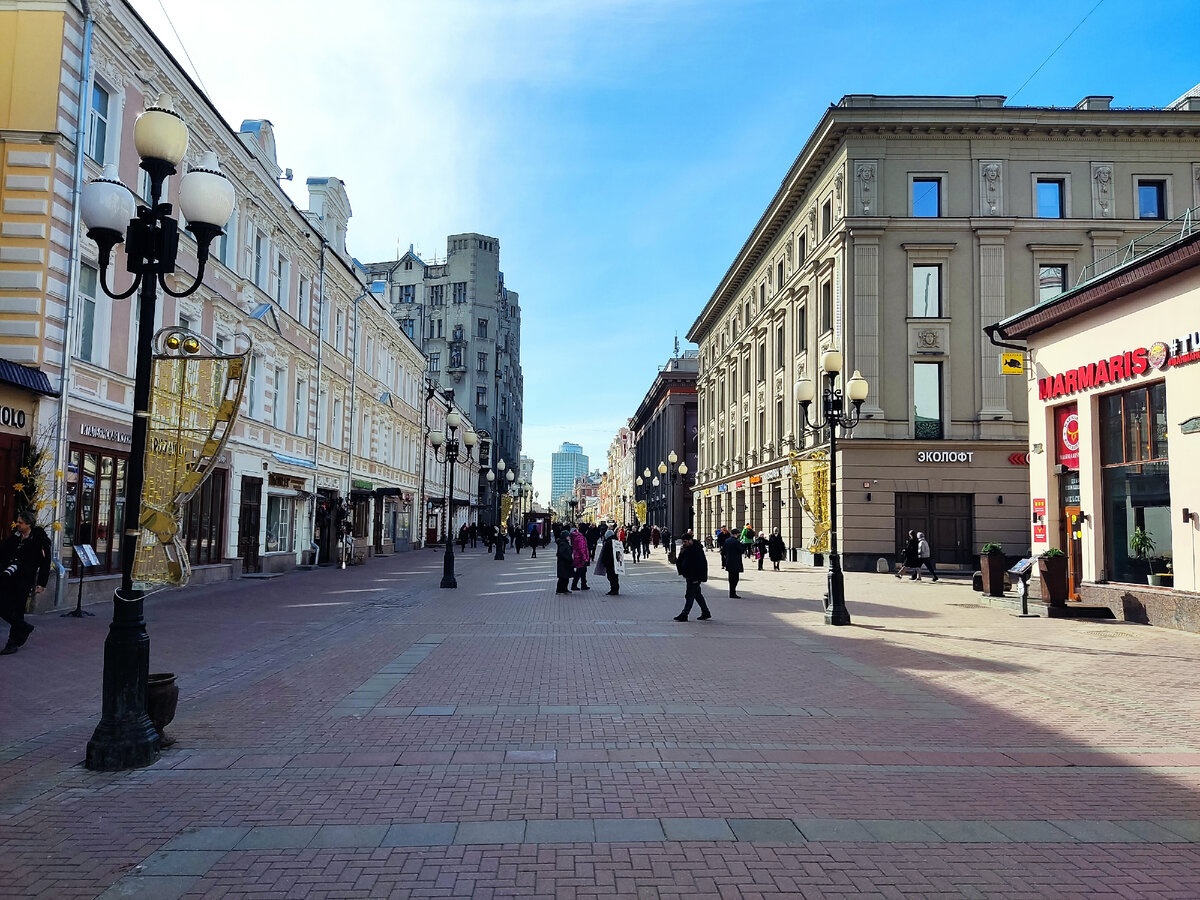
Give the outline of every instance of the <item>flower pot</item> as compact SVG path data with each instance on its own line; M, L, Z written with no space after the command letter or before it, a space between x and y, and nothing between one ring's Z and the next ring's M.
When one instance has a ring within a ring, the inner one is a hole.
M1066 556L1039 558L1038 563L1043 601L1055 606L1065 606L1069 595L1068 570L1068 560Z
M146 703L146 712L159 736L162 746L169 746L174 743L173 739L167 737L164 732L165 727L172 722L176 713L179 693L174 673L149 674L147 686Z
M1161 574L1150 574L1148 577L1150 586L1169 587L1173 587L1173 573L1163 573Z
M984 593L990 596L999 597L1004 596L1005 578L1007 567L1007 557L1001 552L981 555L980 560Z

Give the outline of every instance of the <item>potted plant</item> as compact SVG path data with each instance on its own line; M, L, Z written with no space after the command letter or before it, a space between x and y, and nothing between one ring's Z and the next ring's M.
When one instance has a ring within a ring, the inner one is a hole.
M989 595L997 597L1004 596L1005 578L1007 566L1006 558L1001 544L993 542L987 542L981 549L980 562L984 592Z
M1135 559L1143 561L1147 568L1147 575L1148 583L1152 583L1153 569L1151 562L1151 556L1156 546L1151 533L1140 527L1136 527L1129 538L1129 548Z
M1153 571L1153 559L1149 560L1151 570L1149 576L1149 584L1153 586L1169 587L1173 586L1172 558L1167 556L1157 558L1161 566L1161 570L1158 574Z
M1058 548L1050 548L1040 554L1038 563L1042 589L1042 599L1049 604L1057 606L1064 606L1069 596L1068 569L1068 562L1066 554Z

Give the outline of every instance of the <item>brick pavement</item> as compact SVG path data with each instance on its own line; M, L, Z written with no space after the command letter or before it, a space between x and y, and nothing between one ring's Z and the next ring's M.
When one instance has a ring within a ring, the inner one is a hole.
M1200 897L1200 694L1193 685L1200 645L1194 635L1123 624L1020 619L980 605L965 585L898 582L889 576L849 574L846 585L854 627L833 629L822 621L823 573L785 564L784 573L746 571L736 600L726 599L717 565L706 591L715 619L675 624L683 590L661 555L631 567L618 598L597 589L563 598L553 595L553 558L512 554L498 563L479 550L458 557L458 591L439 590L441 553L425 551L372 560L368 565L164 593L147 601L153 671L176 671L182 690L173 746L147 770L94 774L78 765L96 719L106 610L84 621L41 615L29 645L0 666L0 895L7 897L439 897L443 896Z

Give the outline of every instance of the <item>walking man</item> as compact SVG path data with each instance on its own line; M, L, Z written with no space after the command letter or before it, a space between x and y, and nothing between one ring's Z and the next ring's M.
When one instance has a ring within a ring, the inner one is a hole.
M721 553L725 569L727 570L729 582L729 598L741 599L736 592L737 584L744 567L743 561L744 555L740 541L731 537L723 543Z
M693 603L698 604L701 611L700 620L710 619L711 615L701 591L701 584L707 580L707 560L702 548L695 542L693 533L689 530L683 534L681 548L678 555L677 570L686 581L685 598L685 605L680 615L674 617L675 621L687 622Z
M610 528L605 534L600 555L600 561L610 585L610 589L607 595L619 595L619 576L616 570L615 550L614 545L616 538L615 533Z
M34 513L26 511L17 515L15 533L0 545L0 617L10 625L8 640L0 655L13 654L25 643L35 627L23 619L30 592L42 593L48 581L51 558L50 541L44 530L37 526Z
M921 580L921 565L928 569L932 577L932 582L938 582L938 578L931 555L931 548L924 533L918 531L917 535L918 547L918 555L917 580Z

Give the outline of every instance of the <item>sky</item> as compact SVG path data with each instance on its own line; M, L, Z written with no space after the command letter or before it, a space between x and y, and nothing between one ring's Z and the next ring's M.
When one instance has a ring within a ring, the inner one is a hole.
M609 441L636 410L654 378L707 302L824 111L845 94L1001 94L1017 105L1072 106L1086 95L1114 95L1114 106L1165 106L1200 81L1200 6L1192 0L1009 0L1001 3L767 0L134 0L133 5L235 128L245 119L267 118L274 124L279 164L294 171L288 194L305 209L307 177L336 176L345 181L353 210L347 241L349 253L364 262L391 259L413 243L427 259L446 254L446 235L473 230L499 238L506 285L520 294L525 385L524 453L535 459L535 485L544 503L549 494L550 455L563 440L581 443L594 468L604 468Z

